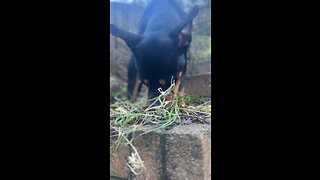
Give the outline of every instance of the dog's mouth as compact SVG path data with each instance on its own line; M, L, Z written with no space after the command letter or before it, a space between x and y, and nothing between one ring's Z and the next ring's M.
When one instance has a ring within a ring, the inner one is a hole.
M160 106L162 105L158 99L157 98L153 101L152 101L149 99L150 100L143 105L143 109L145 109L149 107L155 107ZM168 94L165 98L165 104L169 104L172 103L173 99L174 101L174 95L175 94L172 93Z

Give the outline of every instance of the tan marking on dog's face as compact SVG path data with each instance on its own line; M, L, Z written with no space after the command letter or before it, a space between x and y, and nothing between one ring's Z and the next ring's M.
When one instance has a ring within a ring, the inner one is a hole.
M161 85L165 85L166 81L162 79L160 79L159 82Z

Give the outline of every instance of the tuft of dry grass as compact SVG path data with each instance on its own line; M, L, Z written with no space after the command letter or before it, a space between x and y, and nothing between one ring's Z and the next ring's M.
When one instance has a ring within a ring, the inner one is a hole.
M197 123L210 123L211 115L211 100L205 99L190 95L188 96L175 96L168 101L168 96L172 95L175 85L173 82L169 89L165 91L159 88L160 96L149 101L154 102L155 99L160 102L160 105L154 107L152 102L149 107L143 108L143 104L147 103L145 99L139 99L137 102L133 103L129 101L117 101L114 103L110 104L110 138L117 138L114 144L111 145L110 150L114 148L116 149L121 142L132 147L133 153L128 158L127 166L129 167L130 171L137 175L142 168L144 168L143 161L140 157L136 149L132 144L133 139L128 137L138 130L143 130L143 134L139 134L139 136L156 131L171 128L178 125ZM181 104L185 104L182 107Z

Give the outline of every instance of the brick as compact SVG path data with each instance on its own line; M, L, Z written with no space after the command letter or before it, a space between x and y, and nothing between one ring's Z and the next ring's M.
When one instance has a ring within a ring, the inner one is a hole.
M110 180L125 180L127 179L118 178L110 176Z
M186 95L187 94L192 94L197 95L201 97L211 97L211 73L206 74L196 75L186 77L185 87L184 85Z
M129 155L128 146L121 143L117 148L113 146L116 140L116 138L110 138L110 146L112 146L112 148L110 148L110 176L116 177L119 178L128 179L128 175L127 171L128 169L126 163L126 158Z
M188 179L207 180L211 179L211 126L202 124L192 124L188 125L179 126L167 131L161 131L155 132L134 138L133 143L144 163L145 167L136 178L136 180L160 180L164 179L173 180L183 180ZM125 166L125 162L117 162L113 159L110 165L118 170L117 174L112 174L113 177L126 178L127 168L122 168ZM128 149L124 148L115 152L120 157L118 161L125 161L124 156L128 156ZM137 131L136 135L140 133Z
M137 150L141 158L144 162L144 167L145 167L136 178L138 180L154 180L159 179L160 176L161 178L162 169L161 142L161 132L154 132L152 133L143 135L135 138L133 142L133 144Z
M165 156L166 162L166 173L167 179L178 180L183 180L188 179L193 180L207 180L211 179L211 129L209 125L192 124L187 126L182 126L178 128L175 128L169 131L165 132L166 137L166 141L165 146L166 152Z

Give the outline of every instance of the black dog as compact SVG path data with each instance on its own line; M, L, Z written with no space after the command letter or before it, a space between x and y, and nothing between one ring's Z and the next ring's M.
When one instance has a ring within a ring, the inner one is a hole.
M179 92L179 94L183 94L183 87L187 63L186 54L191 42L192 22L198 11L198 6L195 6L188 15L184 13L182 9L172 0L152 0L146 8L139 22L139 34L137 35L120 29L111 24L110 27L110 33L124 40L133 53L133 57L130 61L128 68L128 89L130 98L135 98L140 91L141 85L144 84L148 87L148 98L151 99L160 95L158 88L161 87L163 91L170 87L172 79L176 82L176 88L174 92Z

